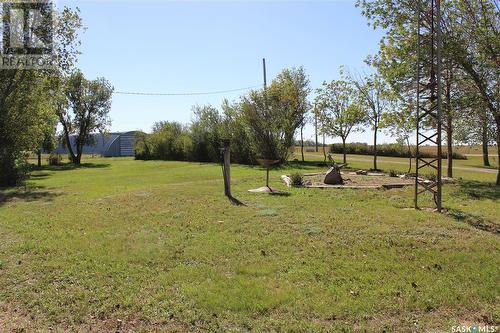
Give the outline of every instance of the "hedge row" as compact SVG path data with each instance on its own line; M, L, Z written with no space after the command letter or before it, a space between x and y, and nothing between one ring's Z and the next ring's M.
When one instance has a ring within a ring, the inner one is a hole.
M377 145L377 156L400 157L410 157L408 147L399 144L393 143L395 144L381 144ZM347 143L346 146L346 154L369 155L373 155L374 151L373 146L365 143ZM330 147L330 153L343 154L343 149L342 144L332 144ZM420 151L420 156L424 158L430 158L436 156L429 150L424 150L426 149ZM466 160L466 156L455 152L453 152L453 159ZM415 157L415 147L411 147L411 155ZM447 153L443 151L442 158L447 158Z

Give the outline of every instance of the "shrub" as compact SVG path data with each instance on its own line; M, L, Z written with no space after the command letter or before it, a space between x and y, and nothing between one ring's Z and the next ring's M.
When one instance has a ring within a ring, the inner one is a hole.
M435 181L437 180L437 175L433 173L430 173L422 175L422 177L429 180L434 182Z
M6 148L4 149L0 149L0 186L18 186L24 184L25 180L29 178L30 166L28 162L28 155L23 153L15 152Z
M397 171L396 171L392 169L388 171L388 173L390 177L397 177L398 175Z
M220 150L222 139L222 119L216 108L209 106L196 106L192 108L195 118L192 122L190 128L190 135L192 142L192 149L189 158L192 160L206 162L217 162L221 160L221 155Z
M381 144L377 145L377 156L400 157L410 157L407 147L397 143L393 143L391 144ZM346 146L346 154L367 155L373 155L374 151L373 146L365 143L347 143ZM342 154L343 152L342 144L332 144L330 147L330 153ZM434 156L432 152L424 149L420 151L420 156L423 158L430 158ZM453 152L453 159L458 159L463 160L467 159L465 155L460 154L456 152ZM412 157L414 157L416 152L414 147L412 147ZM446 152L442 152L442 158L447 158Z
M291 185L295 187L298 187L303 185L304 183L303 176L301 173L295 172L293 173L292 173L290 177L291 181Z
M187 128L177 122L157 122L153 128L153 133L149 135L141 134L138 139L135 147L136 159L149 159L172 160L187 160L192 148L192 142Z
M51 153L49 156L48 160L48 164L52 166L56 166L61 164L62 162L62 156L59 154Z
M231 160L236 163L253 164L255 159L251 146L247 128L242 118L240 109L236 106L225 103L223 107L224 114L219 114L217 110L209 106L192 108L195 116L190 126L184 126L179 123L171 122L159 122L155 124L151 134L140 132L136 135L135 158L141 160L159 159L164 160L181 160L203 162L221 162L220 148L224 139L229 139L231 143Z

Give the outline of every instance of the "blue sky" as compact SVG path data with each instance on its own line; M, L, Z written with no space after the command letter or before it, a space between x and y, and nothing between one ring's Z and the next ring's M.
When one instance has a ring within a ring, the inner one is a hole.
M342 64L353 70L367 70L363 62L367 55L377 51L381 33L367 26L366 20L354 5L354 0L336 1L233 1L67 1L59 0L58 5L79 6L86 30L81 36L82 46L78 65L89 78L104 77L112 83L116 91L174 93L216 91L234 89L262 84L262 58L266 57L269 82L282 68L303 66L310 78L312 88L318 88L323 81L338 78L338 69ZM149 131L153 123L160 120L174 120L186 123L192 119L191 106L195 104L210 104L219 107L223 98L236 99L245 91L214 95L190 96L140 96L114 95L111 116L113 122L111 130L117 131L141 129ZM353 135L349 141L371 141L370 131ZM311 125L306 130L306 137L312 138L314 131ZM336 137L327 141L339 141ZM383 136L382 141L391 141Z

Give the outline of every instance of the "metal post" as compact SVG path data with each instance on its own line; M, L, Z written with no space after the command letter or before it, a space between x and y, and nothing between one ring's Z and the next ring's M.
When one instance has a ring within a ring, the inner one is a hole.
M420 114L420 101L419 103L420 95L420 66L421 68L420 59L420 50L421 38L420 34L421 20L421 13L422 0L418 0L417 3L417 53L416 76L416 117L417 121L416 136L416 162L415 181L414 204L415 209L418 209L418 196L419 188L418 184L419 180L419 166L418 162L419 156L419 135L420 128L419 124Z
M441 96L442 92L441 81L441 27L440 0L418 0L417 17L418 17L417 34L417 94L416 98L417 134L416 151L417 149L416 164L415 197L415 208L418 208L418 199L421 194L428 192L433 194L437 210L440 212L442 208L442 154L441 139L442 123ZM420 158L420 147L430 143L436 145L436 157L431 159ZM431 166L436 172L436 180L429 183L419 177L420 169Z
M437 72L437 104L438 102L437 111L437 150L438 158L437 162L438 166L437 175L437 193L436 200L437 211L441 213L442 207L442 69L441 46L441 9L440 4L441 0L435 0L436 16L436 22L435 22L437 42L436 50Z
M266 188L267 186L270 190L269 185L269 166L267 166L266 169Z

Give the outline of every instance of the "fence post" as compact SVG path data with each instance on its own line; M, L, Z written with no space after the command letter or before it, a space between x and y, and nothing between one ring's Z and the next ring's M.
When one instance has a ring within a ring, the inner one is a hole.
M230 141L228 140L224 140L223 155L223 167L224 183L224 187L225 195L229 197L231 197L230 179Z

